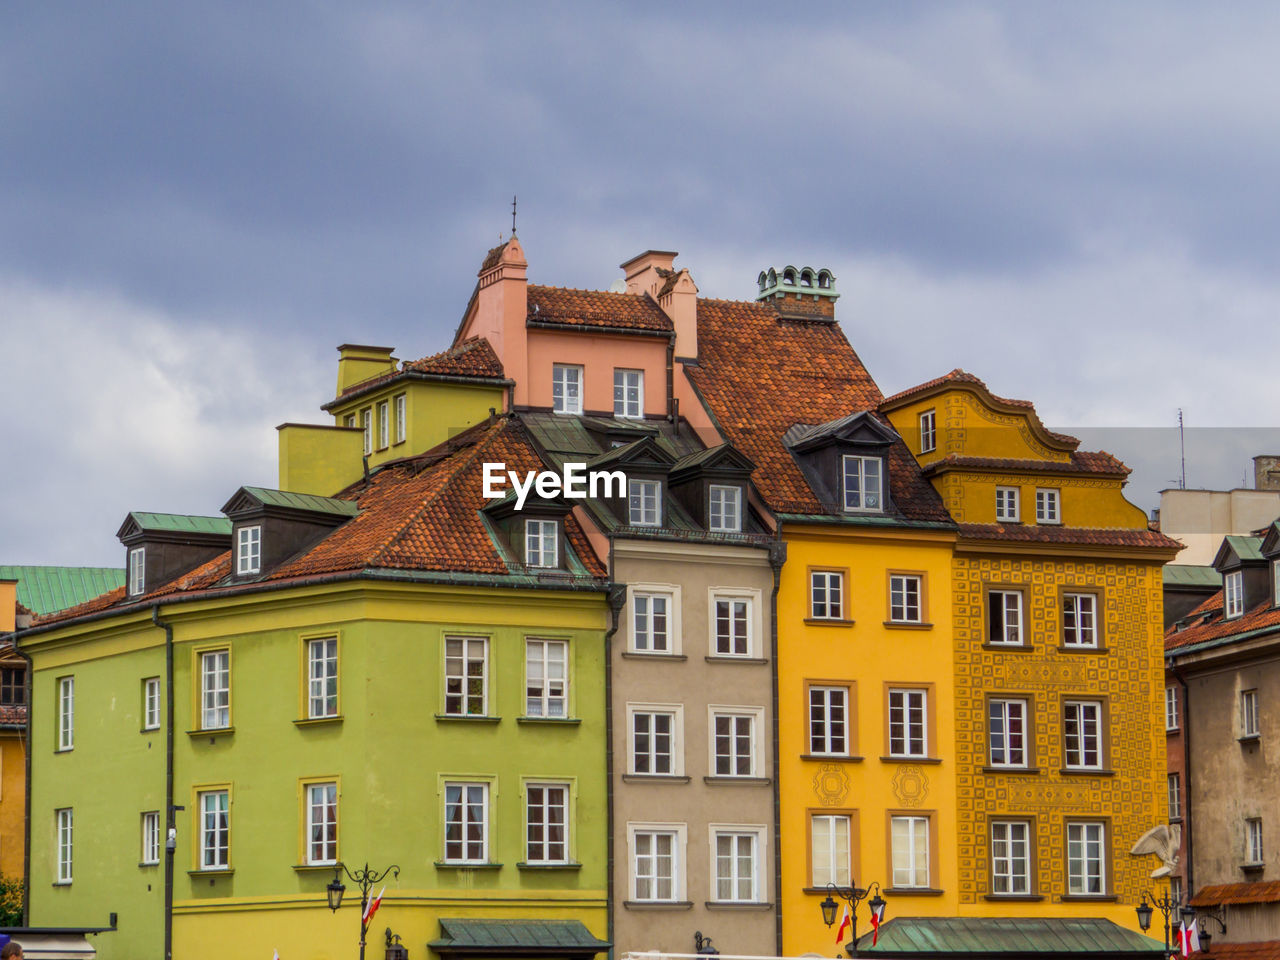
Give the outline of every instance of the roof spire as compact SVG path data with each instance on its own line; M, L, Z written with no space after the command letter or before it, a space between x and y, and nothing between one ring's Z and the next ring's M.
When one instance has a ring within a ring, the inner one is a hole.
M515 238L516 231L517 197L513 194L512 209L512 219L513 223L511 236Z

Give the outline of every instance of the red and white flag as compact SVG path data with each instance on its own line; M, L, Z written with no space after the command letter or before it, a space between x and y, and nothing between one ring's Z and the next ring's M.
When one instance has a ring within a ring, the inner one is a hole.
M375 897L370 900L362 917L362 922L367 925L379 907L385 890L385 885Z
M845 932L851 925L851 915L849 909L848 904L845 904L843 914L837 931L836 944L842 943Z
M1179 946L1181 955L1185 958L1200 950L1198 932L1193 924L1187 924L1184 920L1179 926Z
M280 960L278 952L278 949L273 949L273 956L272 960Z
M885 908L886 905L882 902L878 907L869 905L870 917L870 921L873 928L873 937L872 946L875 946L878 940L878 932L882 921Z

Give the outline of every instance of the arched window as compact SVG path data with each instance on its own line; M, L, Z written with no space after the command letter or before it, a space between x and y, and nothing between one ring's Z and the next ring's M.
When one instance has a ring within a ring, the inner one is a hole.
M800 273L800 285L803 287L813 287L813 272L807 268Z

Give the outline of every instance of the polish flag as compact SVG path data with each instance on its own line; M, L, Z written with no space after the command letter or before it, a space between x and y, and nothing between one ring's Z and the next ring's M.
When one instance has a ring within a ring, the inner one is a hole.
M1179 944L1181 953L1184 958L1189 956L1200 949L1198 933L1194 925L1188 925L1185 921L1180 924L1179 931Z
M836 943L838 944L842 942L844 937L845 931L851 926L851 917L848 904L845 904L842 918L838 928Z
M873 937L872 946L875 946L878 940L878 931L882 921L885 908L885 904L882 903L878 908L874 907L870 907L870 921L873 928Z
M362 922L367 925L379 907L385 890L385 885L376 896L370 900L362 917Z

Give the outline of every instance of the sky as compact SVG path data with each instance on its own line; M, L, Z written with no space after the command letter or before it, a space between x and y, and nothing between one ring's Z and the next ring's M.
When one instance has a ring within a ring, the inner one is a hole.
M378 343L409 360L447 348L486 250L511 233L510 198L519 195L518 230L533 282L606 290L626 259L648 248L678 250L704 296L751 299L762 267L805 264L834 271L841 326L886 394L961 366L1004 396L1031 399L1048 425L1098 438L1135 467L1128 493L1147 509L1177 477L1177 411L1199 439L1188 445L1188 486L1239 487L1253 453L1280 453L1272 363L1280 347L1280 126L1273 121L1280 90L1280 6L1260 3L1021 3L772 4L442 3L3 4L0 16L0 563L123 565L115 532L129 510L215 514L241 484L276 485L276 425L326 421L318 406L333 396L338 343Z

